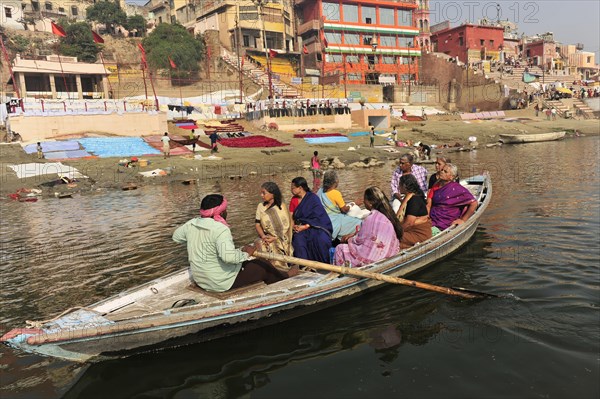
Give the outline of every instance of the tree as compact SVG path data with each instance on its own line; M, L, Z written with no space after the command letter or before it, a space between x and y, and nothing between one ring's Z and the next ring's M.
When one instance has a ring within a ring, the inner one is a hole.
M94 42L92 34L91 27L86 22L77 22L79 23L67 24L62 24L63 27L67 36L61 39L59 46L60 53L69 56L73 56L84 62L95 62L97 59L97 54L101 51L101 47Z
M169 57L177 66L176 70L172 71L172 76L178 78L189 77L196 73L199 69L199 62L203 60L206 47L204 40L195 38L181 24L163 24L158 25L154 31L143 41L143 45L147 52L147 58L149 66L153 69L170 69Z
M135 30L136 34L135 36L144 36L147 30L146 25L146 21L143 16L139 15L134 15L127 18L127 22L124 26L130 32Z
M121 8L117 1L103 0L104 1L99 1L86 9L86 19L90 21L95 21L104 24L107 31L111 34L115 34L117 26L124 25L127 21L127 17L125 12Z

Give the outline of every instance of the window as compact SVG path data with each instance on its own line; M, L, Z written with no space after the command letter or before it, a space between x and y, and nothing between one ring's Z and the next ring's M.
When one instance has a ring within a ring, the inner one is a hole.
M58 10L59 12L64 13L65 11L64 7L59 7Z
M328 43L331 44L342 44L341 33L326 32L325 35L325 37Z
M464 45L464 41L463 37L459 37L458 42L459 40L459 46L463 46Z
M371 36L364 36L363 39L363 44L366 45L371 45L372 41L373 41L373 37Z
M395 64L395 57L393 56L383 56L382 59L382 63L385 64Z
M71 6L71 15L74 16L78 16L78 10L77 6Z
M494 39L490 40L490 46L492 46L493 48L494 44L494 40L492 40Z
M31 3L33 11L39 11L39 2L37 1L32 1Z
M250 47L250 39L249 35L243 35L243 46L246 47Z
M46 2L45 5L45 9L48 11L52 11L53 8L52 3L48 2Z
M356 81L362 81L362 75L359 73L349 73L347 75L347 79L345 80L351 81L349 80Z
M398 38L399 42L399 47L412 47L412 38L408 37L400 37Z
M398 57L399 59L399 63L402 64L409 64L410 62L410 57L403 56L405 57Z
M12 8L8 7L4 7L4 11L6 18L12 18Z
M258 12L250 12L248 13L240 13L240 20L254 20L254 21L258 20Z
M359 63L359 56L357 55L346 55L346 63Z
M372 21L376 21L376 12L375 7L362 6L361 11L362 11L362 15L363 23L367 23L368 24L372 23Z
M344 35L344 42L345 44L358 45L360 42L360 38L358 34L354 34L346 33Z
M342 63L343 61L342 55L340 54L326 54L326 62L338 63Z
M480 39L480 45L483 46L485 45L485 40L484 39Z
M323 5L323 15L326 20L333 21L340 21L340 11L339 4L337 3L330 3L324 2Z
M381 35L380 34L379 45L387 47L396 47L396 38L395 36Z
M588 64L592 62L592 57L591 56L587 56L587 62Z
M412 26L412 11L410 10L398 10L398 25L403 26Z
M342 9L343 14L343 18L345 22L358 22L358 6L356 5L343 4Z
M383 25L395 25L394 16L394 9L388 8L380 7L379 11L380 19L380 24Z

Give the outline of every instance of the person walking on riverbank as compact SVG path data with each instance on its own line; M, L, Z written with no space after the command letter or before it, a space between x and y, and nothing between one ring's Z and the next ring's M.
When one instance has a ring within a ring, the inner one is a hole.
M40 142L37 142L37 157L38 159L42 159L44 158L42 146Z
M370 142L369 147L373 148L374 146L375 132L375 128L372 124L370 127L370 131L369 136Z
M165 132L163 138L162 136L161 140L163 144L163 149L164 159L166 159L168 157L170 157L170 140L171 140L168 135L168 132Z

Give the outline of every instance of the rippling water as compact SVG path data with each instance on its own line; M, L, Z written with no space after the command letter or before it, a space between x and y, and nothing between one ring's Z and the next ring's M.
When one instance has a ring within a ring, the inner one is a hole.
M91 365L82 365L20 353L0 346L1 397L201 397L220 398L245 396L260 397L599 397L598 362L600 335L599 305L600 213L599 138L591 137L554 142L511 146L452 155L464 176L490 169L494 185L494 198L471 243L450 258L414 278L439 285L461 286L504 295L498 299L470 302L403 287L387 287L348 303L274 326L209 343L192 345ZM257 187L267 178L258 177L239 180L212 181L190 186L175 184L32 203L0 202L1 334L30 320L46 319L72 306L85 305L186 265L185 248L170 241L173 229L195 215L202 196L212 192L223 192L230 202L229 215L235 241L240 245L254 239L254 211L259 198ZM340 172L345 200L359 199L365 186L376 184L388 189L392 165L377 169ZM289 200L289 182L294 175L273 177Z

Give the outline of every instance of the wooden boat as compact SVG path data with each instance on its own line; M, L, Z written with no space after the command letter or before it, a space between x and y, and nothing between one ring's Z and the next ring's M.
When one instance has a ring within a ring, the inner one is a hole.
M558 131L560 132L555 132L536 134L499 134L500 141L506 144L533 143L534 142L553 141L558 140L564 138L566 131Z
M27 328L14 329L4 335L0 340L15 348L28 352L77 361L94 361L194 342L200 342L272 324L341 303L385 284L381 281L347 275L327 274L305 271L296 276L270 285L258 284L222 293L211 293L197 287L191 278L187 267L86 307L71 308L55 318L38 323L30 322ZM365 266L358 269L398 277L418 271L453 253L473 236L484 212L491 200L492 188L489 174L485 174L461 181L480 201L476 213L464 223L394 256Z

